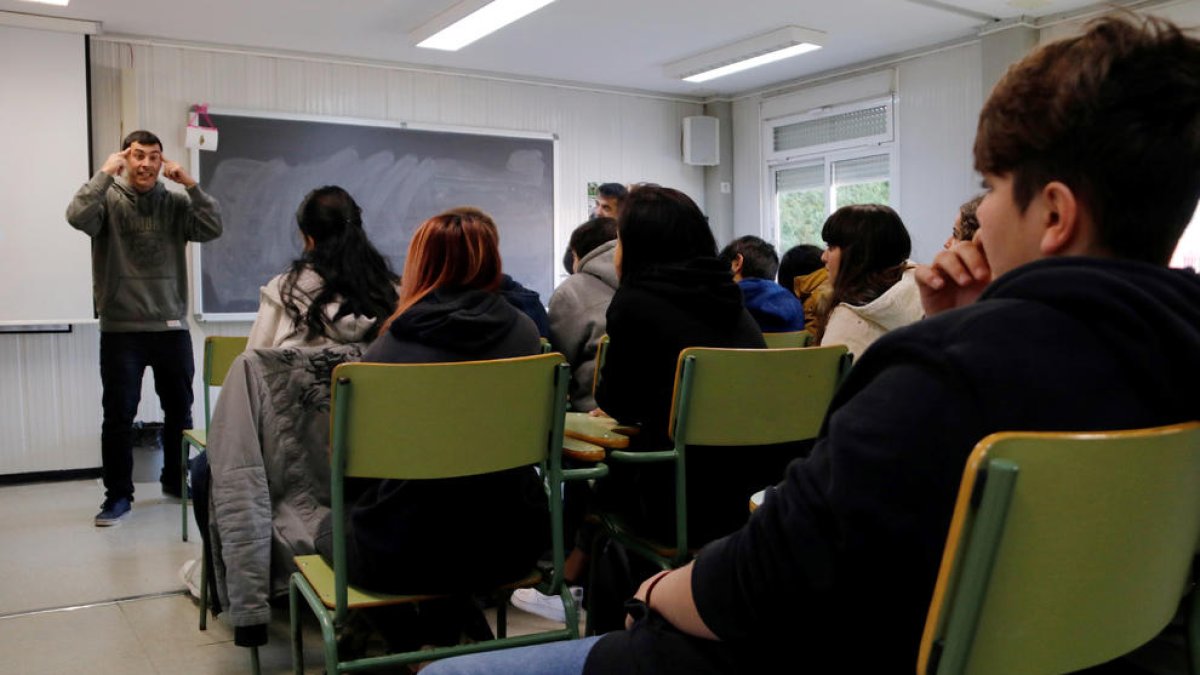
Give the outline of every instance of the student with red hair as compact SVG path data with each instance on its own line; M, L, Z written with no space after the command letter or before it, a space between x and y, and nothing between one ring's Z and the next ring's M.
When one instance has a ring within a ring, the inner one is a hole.
M355 479L347 482L347 556L350 583L376 591L401 594L415 592L445 593L494 586L530 570L548 543L546 495L532 466L466 478L418 481ZM417 363L486 360L539 354L539 333L532 320L514 307L498 292L503 277L496 225L489 216L476 208L459 207L428 219L413 234L402 276L398 306L364 356L364 362ZM394 612L373 619L393 649L408 646L393 644L392 638L410 631L396 624L406 618ZM319 528L315 547L328 560L332 560L332 520L328 515ZM460 613L452 617L460 623L444 636L454 641L463 618ZM431 612L421 609L422 625ZM421 642L434 641L426 630Z

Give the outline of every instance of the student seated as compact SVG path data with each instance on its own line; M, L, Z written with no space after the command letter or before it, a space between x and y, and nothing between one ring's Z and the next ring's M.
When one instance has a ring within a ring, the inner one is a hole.
M532 466L519 469L465 478L417 481L358 479L348 480L346 536L349 582L368 589L390 593L473 591L491 587L528 573L549 542L547 498L540 479ZM486 360L539 354L541 342L533 322L498 294L502 278L497 229L491 218L475 208L453 208L424 222L412 237L402 278L399 306L387 321L381 334L364 355L364 361L391 363L418 363ZM332 561L332 512L321 523L315 546L324 559ZM403 639L405 631L380 627L386 638ZM397 423L438 423L430 420L405 420L397 410ZM385 622L403 621L392 611Z
M919 320L923 314L911 264L907 260L912 249L909 235L898 214L888 206L876 204L844 206L833 213L823 226L822 237L828 245L823 257L833 286L825 307L819 315L819 345L844 345L858 359L877 338L892 330Z
M982 437L1001 430L1099 430L1140 428L1184 422L1200 416L1195 384L1200 378L1200 278L1192 271L1167 269L1168 260L1200 197L1200 43L1164 21L1107 18L1091 23L1085 34L1043 46L1012 67L995 87L981 111L973 158L989 189L978 210L980 229L974 241L960 243L917 272L928 319L881 337L853 369L837 395L813 454L790 465L784 480L737 532L708 546L691 565L649 578L635 597L650 608L627 630L587 639L433 663L423 675L617 673L694 674L768 672L784 662L811 673L912 673L966 457Z
M943 249L949 249L958 241L971 241L979 227L976 212L985 195L981 194L974 197L961 205L957 214L951 235L944 244Z
M803 330L805 321L803 305L790 291L774 281L779 265L779 260L773 245L758 237L749 235L734 240L719 253L719 259L730 267L734 280L742 291L745 305L763 332L790 332Z
M361 210L353 198L342 187L326 186L310 191L299 208L296 217L304 247L302 255L291 264L288 271L273 278L260 291L260 305L246 348L311 347L373 340L377 322L391 313L396 305L398 279L382 256L369 241L363 227Z
M326 186L308 192L295 215L304 246L302 255L291 264L288 271L273 278L260 291L260 307L248 339L247 350L293 347L326 347L373 340L376 335L378 322L392 313L396 307L398 279L382 256L369 241L363 228L360 208L350 194L340 187ZM189 462L195 516L201 536L207 538L209 521L208 496L209 468L207 452L203 452ZM179 572L185 583L199 597L200 561L189 561ZM353 360L357 359L358 351L348 353Z
M817 341L819 325L818 316L821 306L831 290L828 272L824 265L823 256L824 250L817 246L809 244L802 244L789 249L781 259L778 275L779 284L785 288L791 289L804 307L804 330L812 336L813 344Z
M574 274L559 285L551 297L549 305L550 339L553 348L564 355L571 367L572 375L569 391L570 406L577 411L590 411L596 407L592 391L598 345L606 330L606 311L618 284L614 262L616 242L616 221L607 217L599 217L587 221L575 229L570 238L569 250L572 255Z
M608 309L607 326L610 342L596 399L603 411L626 425L640 425L641 430L633 439L631 450L657 450L671 447L668 426L679 352L688 347L765 348L761 332L744 306L742 294L729 275L729 267L716 258L715 241L703 213L686 194L666 187L644 185L635 187L626 198L618 223L617 267L620 285ZM735 529L746 519L746 493L741 492L747 475L760 474L758 490L787 463L776 453L705 451L688 453L689 525L689 545L698 545ZM597 496L603 506L621 513L637 532L673 543L675 516L673 467L668 463L634 466L610 463L610 476L597 482Z

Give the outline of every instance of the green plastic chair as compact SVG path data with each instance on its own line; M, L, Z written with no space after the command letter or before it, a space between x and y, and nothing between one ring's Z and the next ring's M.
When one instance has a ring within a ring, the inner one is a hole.
M553 354L489 361L429 364L341 364L333 371L331 484L334 561L332 568L318 555L295 557L299 572L293 573L289 586L293 663L296 674L304 671L300 615L301 597L320 621L327 674L438 659L463 654L578 638L578 609L562 578L564 553L561 497L563 428L569 371L562 354ZM550 505L553 571L544 575L539 569L492 592L498 597L497 640L346 661L339 661L336 634L352 609L417 602L437 597L432 595L385 595L351 587L346 578L344 478L351 477L403 479L439 479L484 474L529 465L543 465ZM562 599L566 622L562 629L514 637L506 637L506 607L512 589L531 586Z
M675 543L660 542L638 535L613 514L598 514L606 536L614 539L664 569L676 568L690 558L687 536L686 446L693 445L737 447L774 444L816 438L832 397L850 367L852 357L843 345L825 347L778 349L736 349L690 348L681 351L678 362L670 425L673 449L647 452L611 450L607 456L611 463L673 462L675 467ZM793 392L791 397L780 392Z
M230 366L235 358L245 351L248 341L248 337L208 336L204 342L203 374L205 415L205 429L184 429L182 440L181 480L182 524L182 541L188 541L188 518L187 469L191 449L196 448L198 452L206 449L206 432L211 420L211 411L210 388L222 386Z
M919 652L918 674L961 674L1062 673L1094 666L1128 653L1157 635L1169 623L1189 583L1188 575L1200 535L1200 423L1132 431L1077 433L997 433L984 438L974 449L965 468ZM1197 642L1194 630L1190 649L1196 654Z
M808 332L801 330L802 331L782 332L764 332L763 336L768 349L793 348L799 348L808 347L812 336Z

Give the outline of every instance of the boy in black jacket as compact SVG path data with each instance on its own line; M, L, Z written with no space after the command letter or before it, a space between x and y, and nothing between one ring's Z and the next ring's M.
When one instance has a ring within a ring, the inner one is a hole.
M981 227L973 242L959 242L917 273L928 319L884 336L865 353L832 403L822 435L810 457L792 462L783 481L741 530L706 547L692 564L648 578L635 596L650 606L649 616L602 638L520 653L526 673L753 673L783 662L802 672L912 673L964 462L976 442L995 430L1126 430L1200 418L1194 383L1200 379L1200 277L1165 267L1200 198L1200 43L1166 22L1105 18L1078 37L1047 45L1023 59L997 84L980 115L974 155L989 191L977 211ZM430 668L428 675L476 672L465 659L462 667ZM504 673L503 663L491 662L487 672Z

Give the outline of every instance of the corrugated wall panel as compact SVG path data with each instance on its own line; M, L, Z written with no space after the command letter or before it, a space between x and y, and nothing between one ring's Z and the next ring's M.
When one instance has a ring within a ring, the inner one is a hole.
M703 169L682 164L679 143L682 117L703 113L699 103L371 65L357 65L236 51L93 39L92 44L92 82L93 160L96 167L119 145L121 130L121 68L132 68L137 87L136 122L163 139L165 154L190 168L190 158L182 146L189 105L204 102L215 108L269 111L554 133L559 138L557 176L560 185L556 249L560 250L571 230L585 219L587 181L652 181L680 188L703 203ZM0 393L0 474L99 466L100 403L98 328L79 325L68 335L0 336L0 378L11 384ZM192 323L193 347L199 359L205 335L247 335L249 323ZM151 377L147 375L138 415L141 420L162 420ZM202 415L202 392L197 378L194 417L198 423Z
M973 172L972 148L982 99L981 87L982 67L980 45L976 43L906 62L898 67L899 91L897 106L900 207L901 215L913 239L913 260L930 262L950 235L959 205L979 191L979 176Z

